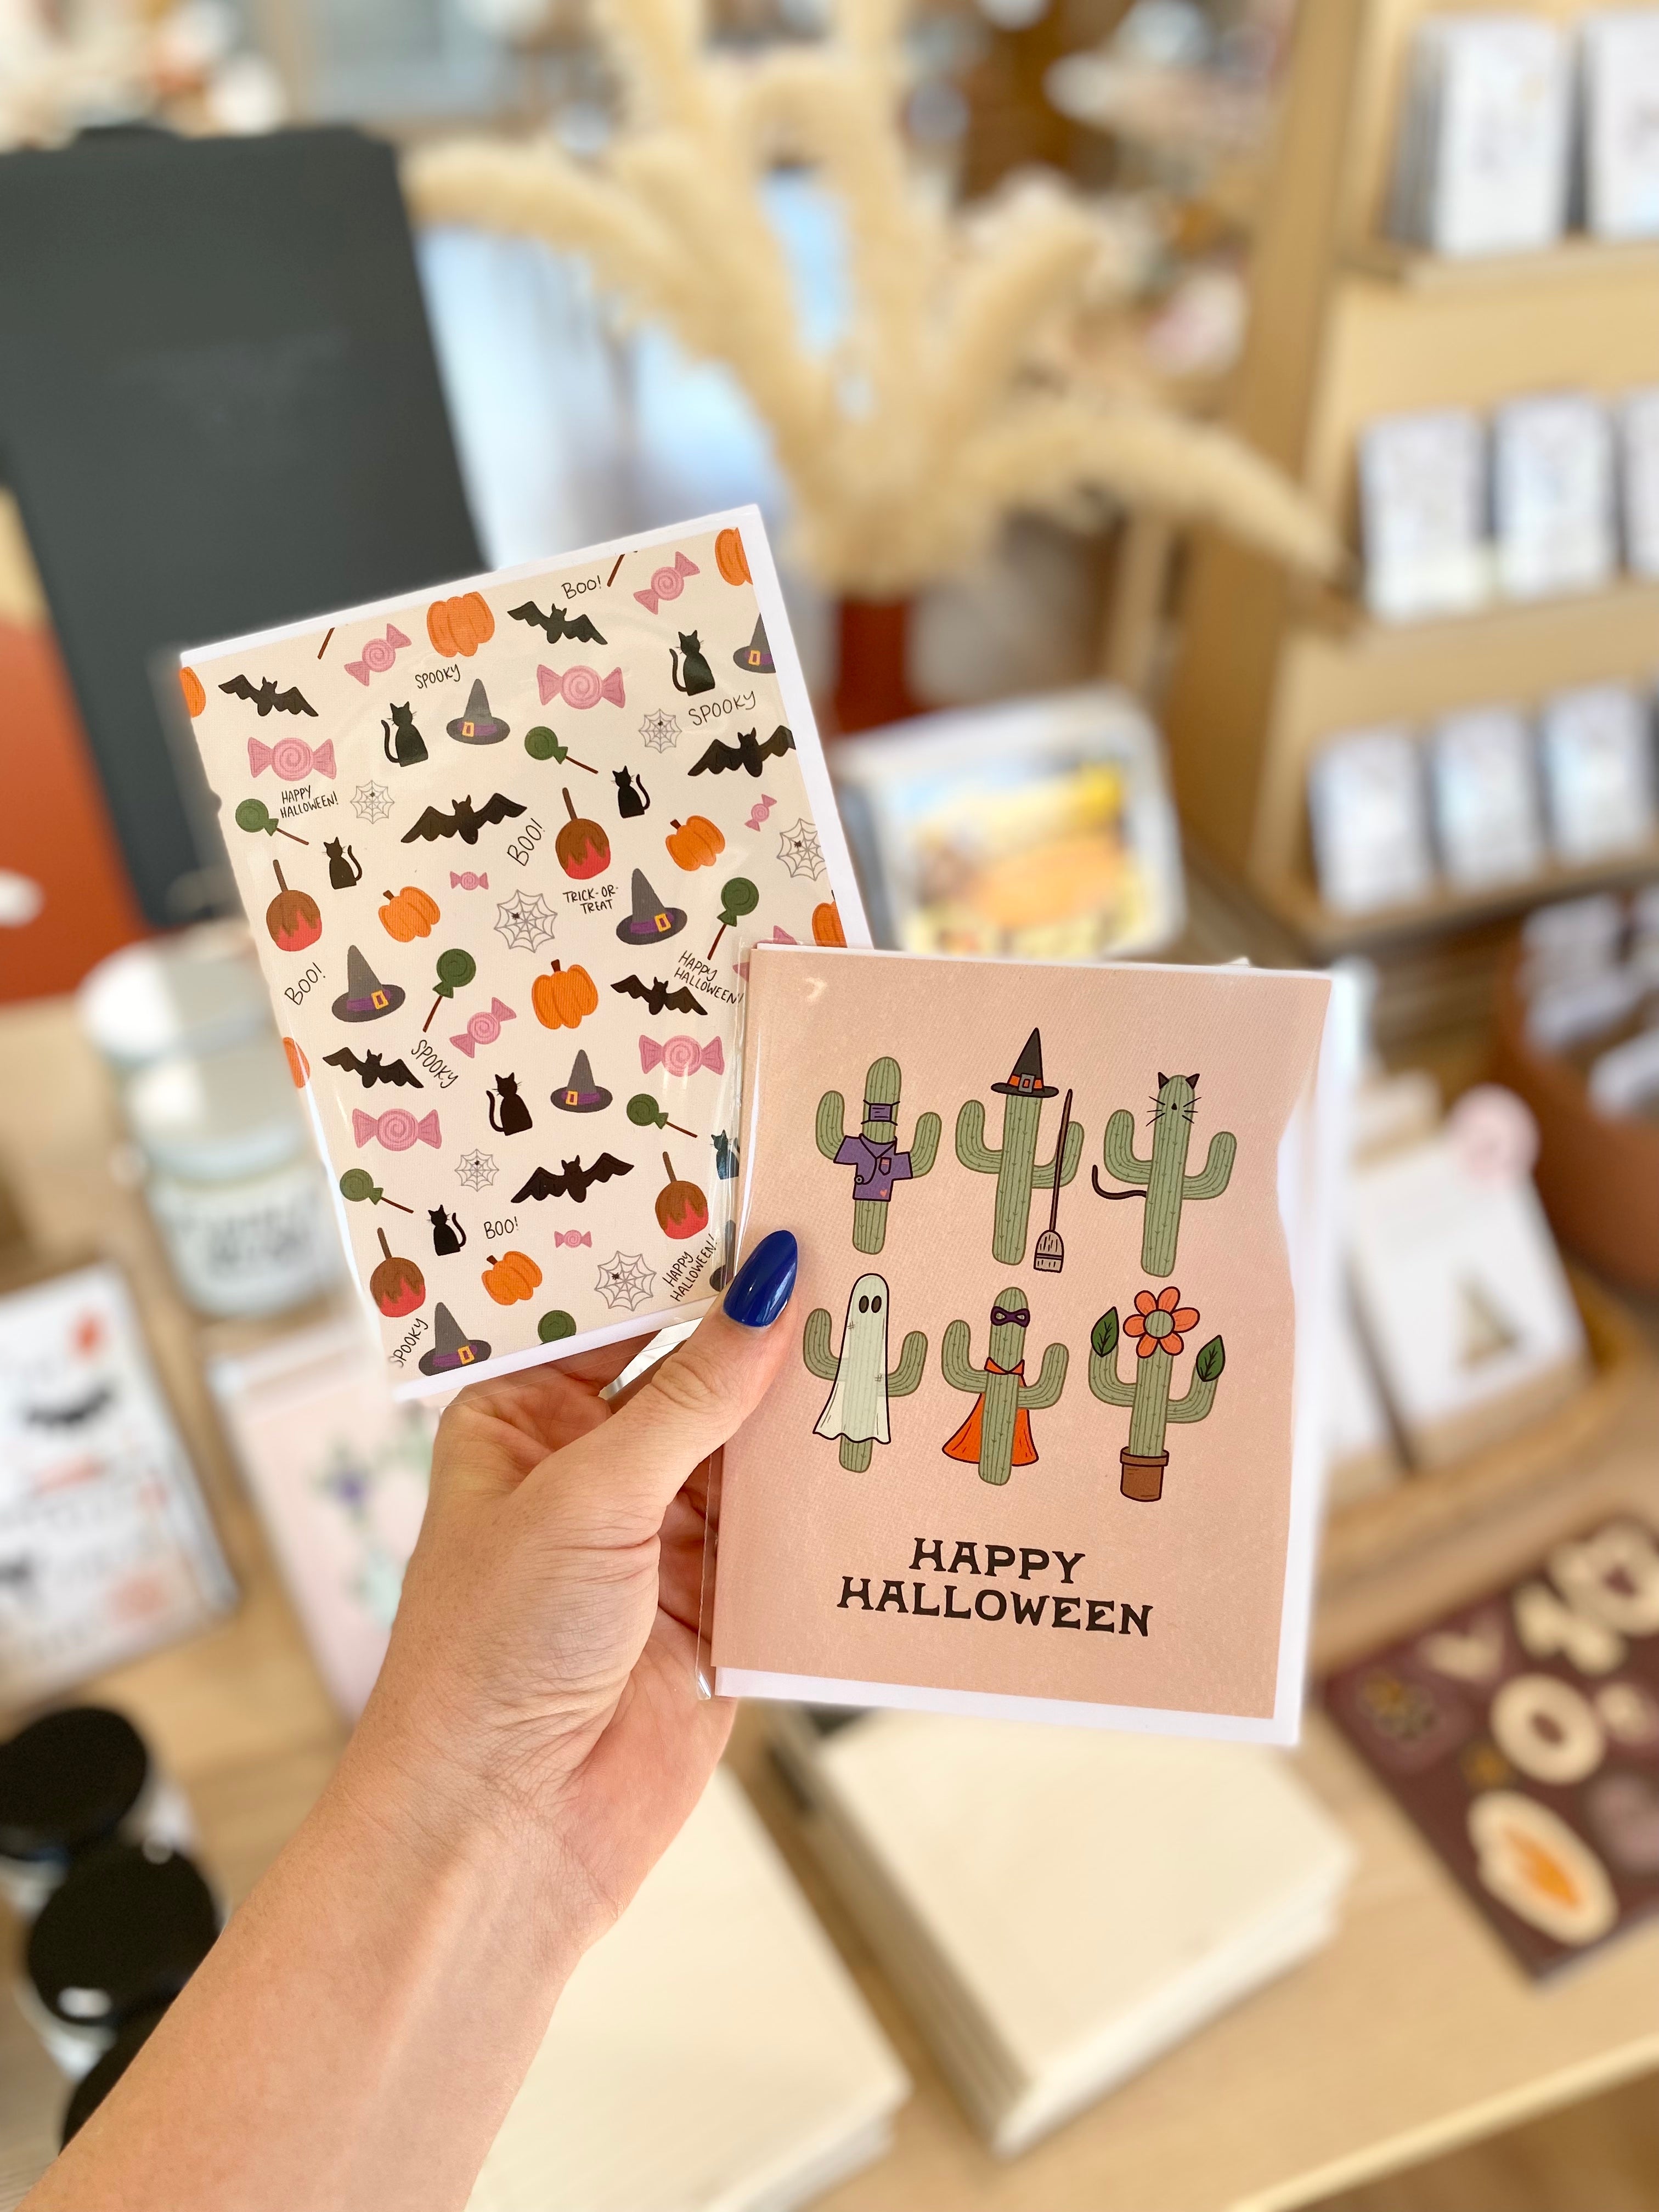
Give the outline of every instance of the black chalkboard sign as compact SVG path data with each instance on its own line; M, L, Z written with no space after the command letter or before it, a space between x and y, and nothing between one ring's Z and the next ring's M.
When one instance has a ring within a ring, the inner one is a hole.
M152 921L173 924L198 906L203 865L153 684L160 659L171 650L467 574L482 566L448 426L391 149L345 128L290 131L256 139L185 140L140 128L90 134L64 149L0 157L0 475L15 489L139 898Z

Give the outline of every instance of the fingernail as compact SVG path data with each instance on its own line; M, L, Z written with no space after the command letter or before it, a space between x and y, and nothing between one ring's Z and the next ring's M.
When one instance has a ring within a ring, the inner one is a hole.
M767 1327L780 1316L792 1294L798 1270L799 1249L793 1233L780 1229L767 1235L743 1264L724 1296L723 1310L728 1318L744 1326L757 1328Z

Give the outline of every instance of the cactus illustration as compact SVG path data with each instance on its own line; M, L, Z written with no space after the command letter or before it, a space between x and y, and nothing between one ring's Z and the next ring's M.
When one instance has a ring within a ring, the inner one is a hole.
M925 1176L934 1164L941 1132L940 1116L929 1111L918 1116L909 1151L897 1150L897 1112L902 1078L897 1060L884 1055L872 1062L865 1080L861 1128L857 1136L844 1133L845 1103L840 1091L827 1091L818 1103L816 1127L817 1146L828 1160L854 1166L853 1242L857 1251L873 1256L883 1249L893 1183Z
M1038 1456L1030 1431L1030 1411L1054 1406L1062 1394L1069 1356L1064 1344L1050 1344L1044 1352L1036 1383L1029 1386L1024 1380L1024 1340L1030 1316L1023 1291L1012 1285L998 1292L990 1314L989 1355L982 1369L970 1364L970 1326L960 1319L949 1323L941 1345L943 1374L951 1388L975 1394L976 1401L969 1415L942 1449L949 1457L976 1463L981 1480L997 1486L1007 1484L1013 1467L1034 1463Z
M1164 1446L1167 1424L1201 1421L1210 1413L1225 1360L1224 1345L1218 1334L1196 1353L1192 1382L1180 1399L1170 1400L1173 1362L1200 1320L1198 1310L1181 1305L1179 1291L1171 1285L1158 1294L1141 1290L1121 1332L1136 1344L1133 1378L1122 1380L1118 1370L1119 1318L1115 1307L1103 1315L1091 1331L1090 1390L1102 1401L1131 1407L1128 1444L1120 1451L1122 1495L1139 1502L1158 1501L1169 1455Z
M1110 1175L1136 1188L1108 1192L1101 1184L1097 1170L1091 1172L1096 1194L1108 1200L1145 1199L1141 1263L1146 1274L1165 1279L1175 1270L1182 1204L1219 1196L1228 1186L1237 1152L1237 1139L1231 1132L1219 1131L1212 1137L1203 1170L1191 1175L1186 1171L1199 1076L1167 1076L1160 1073L1152 1115L1150 1158L1142 1161L1134 1152L1134 1117L1127 1108L1114 1111L1106 1123L1103 1148L1103 1164Z
M955 1133L956 1152L962 1164L971 1171L996 1176L997 1185L992 1249L999 1263L1018 1266L1024 1258L1032 1191L1053 1189L1057 1166L1063 1188L1077 1173L1085 1138L1081 1124L1073 1121L1066 1129L1062 1159L1036 1165L1042 1102L1059 1094L1043 1080L1040 1030L1033 1029L1006 1082L990 1086L1006 1097L1001 1149L993 1150L984 1143L985 1109L978 1098L964 1102L958 1113Z
M890 1442L889 1399L913 1394L922 1378L927 1348L927 1335L916 1330L906 1334L897 1368L887 1370L887 1345L890 1297L888 1283L878 1273L867 1273L859 1279L849 1293L839 1356L831 1348L831 1316L826 1309L815 1309L808 1316L803 1334L803 1358L810 1371L833 1386L813 1433L840 1443L840 1464L852 1472L865 1472L871 1465L874 1443Z

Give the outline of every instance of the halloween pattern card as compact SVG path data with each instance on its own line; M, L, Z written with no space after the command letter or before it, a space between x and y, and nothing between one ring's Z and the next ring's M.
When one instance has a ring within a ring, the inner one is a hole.
M1323 1686L1328 1709L1520 1963L1533 1976L1548 1974L1659 1910L1659 1535L1646 1522L1623 1515L1555 1545L1530 1572L1331 1675Z
M1318 1474L1317 1430L1306 1401L1330 1243L1327 1152L1316 1141L1334 1059L1328 978L1243 969L1054 966L759 948L754 957L746 1038L742 1248L782 1226L801 1241L790 1357L760 1409L726 1449L711 1642L720 1692L1039 1717L1283 1741L1297 1733Z
M183 655L181 686L296 1083L309 1099L336 1181L344 1231L398 1395L420 1395L695 1315L721 1289L731 1261L740 1006L753 944L868 941L758 512L749 509Z

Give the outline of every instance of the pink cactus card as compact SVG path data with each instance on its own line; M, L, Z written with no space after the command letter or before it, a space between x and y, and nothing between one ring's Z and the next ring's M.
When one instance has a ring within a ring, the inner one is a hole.
M716 1690L830 1704L882 1705L1287 1742L1298 1728L1321 1458L1317 1387L1334 1288L1332 1184L1343 1150L1350 1027L1346 994L1324 976L1237 969L1035 965L763 947L753 956L746 1045L741 1246L787 1226L802 1246L789 1358L761 1409L725 1452L711 1643Z
M181 687L296 1083L308 1101L338 1194L343 1230L398 1396L420 1396L696 1315L720 1291L731 1262L740 1019L750 951L757 942L866 944L868 938L761 520L750 508L183 654Z

